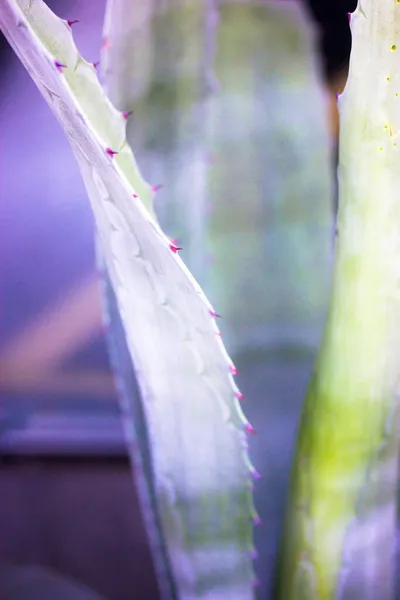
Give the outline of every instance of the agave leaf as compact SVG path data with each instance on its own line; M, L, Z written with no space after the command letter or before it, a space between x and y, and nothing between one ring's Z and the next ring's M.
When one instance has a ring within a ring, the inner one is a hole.
M104 36L108 43L104 51L106 59L105 86L111 98L115 97L116 81L122 81L118 104L134 111L128 123L128 140L140 157L140 163L147 177L156 184L162 183L163 190L155 199L155 210L164 230L177 239L185 249L185 261L200 283L207 266L207 254L205 247L207 212L207 186L210 150L208 142L210 93L215 88L212 68L217 22L216 0L168 0L154 3L146 16L146 36L143 31L130 42L131 63L128 69L128 59L120 60L118 36L120 32L119 22L123 3L110 0L107 4L107 13ZM126 9L124 18L132 20L131 30L137 26L139 11ZM141 55L152 56L152 61L141 61L140 67L135 66ZM186 201L189 193L191 201Z
M147 90L154 57L152 44L148 42L152 38L151 19L157 7L157 0L107 0L103 34L103 44L101 60L101 69L107 94L114 106L123 111L130 111L136 98Z
M65 131L79 164L92 206L108 271L116 297L140 390L150 446L158 513L178 596L183 599L228 597L233 600L245 600L253 597L251 556L253 507L251 479L253 469L247 457L244 428L249 425L239 406L236 387L230 372L231 363L218 332L211 306L156 222L151 211L151 189L140 176L125 136L125 119L107 100L97 79L95 69L79 55L68 24L54 15L41 0L0 0L0 28L32 77Z
M125 332L118 306L117 300L105 263L102 253L100 240L97 238L96 250L98 271L101 276L104 322L110 361L114 376L122 413L126 441L128 445L133 471L136 490L138 494L146 531L149 541L161 596L163 600L171 600L176 598L176 590L173 578L172 571L158 513L154 474L152 466L151 452L142 400L135 371L127 344Z
M400 156L397 139L400 128L400 5L392 0L363 0L350 20L353 40L348 81L339 103L341 123L340 151L338 235L330 312L314 375L307 394L297 450L282 558L280 600L298 600L301 575L305 568L311 573L306 600L392 600L394 596L394 562L396 542L396 495L398 471L398 392L400 381L399 355L400 351L400 237L399 172Z

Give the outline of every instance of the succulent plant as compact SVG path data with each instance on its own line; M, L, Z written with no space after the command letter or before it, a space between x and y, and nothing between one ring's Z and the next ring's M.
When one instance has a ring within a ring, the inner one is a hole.
M394 599L394 564L396 529L396 494L398 467L398 406L400 334L400 261L400 218L398 188L399 152L397 138L400 128L400 63L398 54L400 41L400 3L395 0L362 0L351 18L353 42L348 82L339 100L341 124L339 180L339 211L333 289L329 317L315 370L306 399L293 473L292 488L282 558L279 599L284 600L357 600Z
M216 322L216 313L178 255L179 248L165 236L155 220L151 202L154 190L142 178L126 140L126 116L115 109L103 92L94 66L80 56L74 43L69 23L55 16L41 0L0 0L0 28L30 74L66 133L81 170L93 211L108 275L112 284L140 391L151 453L151 464L158 519L166 545L174 588L170 593L180 598L228 598L240 600L253 597L252 538L253 521L257 518L252 498L252 478L258 475L248 459L246 433L254 431L240 409L241 395L234 381L234 368L222 342ZM168 590L168 583L160 589Z

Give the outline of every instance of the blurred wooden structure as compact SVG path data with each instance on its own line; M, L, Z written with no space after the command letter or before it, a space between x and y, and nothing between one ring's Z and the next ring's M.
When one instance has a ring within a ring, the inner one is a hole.
M130 470L128 459L73 460L29 459L12 460L3 458L0 464L1 509L0 514L0 563L11 563L21 565L41 565L52 569L62 575L71 577L90 588L108 600L158 600L158 594L149 551Z

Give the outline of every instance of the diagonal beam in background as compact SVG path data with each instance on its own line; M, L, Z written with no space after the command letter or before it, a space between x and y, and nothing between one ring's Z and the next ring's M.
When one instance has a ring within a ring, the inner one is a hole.
M0 352L0 385L3 390L16 391L65 392L73 394L93 394L103 396L115 395L111 373L99 371L79 371L67 373L56 372L61 368L63 361L98 334L102 327L102 311L99 284L97 276L93 275L61 299L54 306L43 312Z

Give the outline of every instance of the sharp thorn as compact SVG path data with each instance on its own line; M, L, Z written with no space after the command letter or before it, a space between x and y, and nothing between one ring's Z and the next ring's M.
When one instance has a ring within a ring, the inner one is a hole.
M170 243L170 245L169 246L171 251L175 253L179 253L177 252L184 249L183 248L174 244L175 243Z
M73 26L71 25L73 25L80 22L79 20L71 20L73 21L67 20L67 23L70 28Z
M251 473L251 475L254 480L258 480L262 478L261 474L256 470L257 469L252 468Z
M154 193L155 193L163 187L162 183L157 185L151 187L151 188L153 192Z
M131 116L133 111L124 111L123 110L122 115L126 121L130 116Z
M245 426L246 431L251 434L254 435L257 433L254 427L249 423L248 422Z
M57 60L54 61L55 66L60 73L63 73L63 69L66 68L67 68L66 65L63 64Z
M211 316L215 318L222 318L222 316L214 311L215 310L211 310L209 311Z
M92 63L92 64L95 70L97 70L98 66L100 63L100 61L99 61Z
M111 158L115 157L113 156L119 153L118 152L111 149L112 148L107 147L105 150L106 154Z

